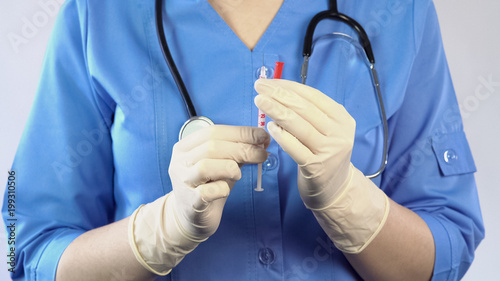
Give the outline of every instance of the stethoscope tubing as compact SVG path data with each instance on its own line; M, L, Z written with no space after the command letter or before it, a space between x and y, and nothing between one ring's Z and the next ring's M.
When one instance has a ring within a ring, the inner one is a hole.
M320 12L313 17L308 26L304 42L303 56L304 60L301 70L302 83L305 84L307 76L308 64L309 58L312 54L312 44L314 31L318 23L324 19L331 19L341 21L351 26L358 34L367 57L370 62L370 67L374 84L376 88L380 112L383 122L384 141L382 162L377 172L366 177L372 179L380 175L384 170L387 164L388 142L388 125L385 108L381 92L377 73L375 69L375 60L369 39L364 29L358 22L344 14L339 13L337 9L337 0L329 0L329 10ZM179 140L191 133L201 128L213 125L213 121L204 116L198 116L192 100L169 50L163 26L163 0L156 0L155 5L155 14L157 35L164 58L166 62L177 87L183 99L189 118L183 125L179 134Z
M196 110L186 87L175 63L173 59L167 43L166 38L164 31L163 24L163 19L162 15L163 11L163 0L156 0L155 6L156 22L156 27L157 35L161 48L164 58L166 62L179 91L184 101L188 114L190 118L197 116Z

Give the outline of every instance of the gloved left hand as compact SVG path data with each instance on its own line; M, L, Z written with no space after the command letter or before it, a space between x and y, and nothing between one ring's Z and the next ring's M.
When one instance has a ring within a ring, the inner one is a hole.
M348 184L352 173L350 162L355 132L355 122L344 107L316 89L295 82L284 80L273 80L259 79L255 84L256 91L260 94L255 99L255 104L275 122L268 122L268 129L270 134L295 161L299 165L298 187L302 198L307 208L317 210L329 206Z
M255 84L255 89L259 94L255 99L255 104L275 122L268 122L268 131L276 141L294 160L298 165L298 188L302 199L307 208L311 209L323 229L334 243L341 251L349 253L359 253L377 236L386 221L389 211L389 197L350 163L355 134L355 122L344 107L314 88L291 81L259 79Z

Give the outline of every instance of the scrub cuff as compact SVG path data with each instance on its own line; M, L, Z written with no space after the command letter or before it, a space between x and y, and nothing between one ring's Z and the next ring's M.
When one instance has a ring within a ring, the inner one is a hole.
M31 272L34 276L27 278L30 280L55 280L58 263L64 251L72 241L76 239L79 236L85 232L81 230L71 229L66 229L57 235L48 243L42 252L37 265L35 268L35 272Z
M452 246L449 234L446 228L443 223L439 221L440 220L426 212L419 212L415 212L425 221L432 233L434 239L435 249L435 261L433 273L432 280L449 280L452 268Z

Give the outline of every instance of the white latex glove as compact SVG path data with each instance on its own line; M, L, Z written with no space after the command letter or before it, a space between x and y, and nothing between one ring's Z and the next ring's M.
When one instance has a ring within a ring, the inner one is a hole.
M299 169L297 182L300 195L306 207L313 211L320 224L340 250L353 253L361 251L376 235L384 223L388 213L388 202L385 194L352 165L350 161L355 137L355 121L344 107L314 88L298 83L281 79L277 80L259 79L255 84L255 89L259 94L255 99L255 104L259 108L275 122L268 122L269 133L294 160L298 165Z
M255 104L275 122L268 122L268 129L271 135L290 156L295 160L299 167L298 187L303 201L308 209L322 209L330 205L340 192L348 185L352 171L350 162L355 133L355 121L342 106L316 89L295 82L284 80L273 80L267 81L263 79L256 82L255 88L259 94L255 99Z
M199 243L204 241L217 230L226 200L236 181L241 178L240 165L248 163L261 163L265 161L268 155L266 151L270 141L270 136L264 130L259 128L216 125L194 133L177 143L174 147L169 172L173 187L173 191L151 203L139 207L131 217L129 228L129 241L138 261L146 268L157 275L165 275L183 259L185 255L193 250Z

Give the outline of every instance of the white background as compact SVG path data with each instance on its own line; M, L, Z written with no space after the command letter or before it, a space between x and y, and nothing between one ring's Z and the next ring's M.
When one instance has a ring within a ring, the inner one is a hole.
M476 176L486 230L486 238L478 248L475 261L463 280L498 280L498 262L497 257L500 250L500 244L496 241L500 235L500 220L498 216L500 209L500 173L498 169L500 156L499 142L500 134L500 87L495 87L489 95L476 95L476 90L481 84L481 77L487 79L490 75L493 81L500 82L500 37L498 31L500 27L500 2L495 0L466 1L462 0L436 0L435 4L438 12L446 51L459 103L462 105L464 126L473 152L478 170ZM55 16L41 8L37 1L0 1L0 162L0 199L2 198L8 171L12 163L17 146L33 100L45 49ZM25 43L16 47L9 41L8 34L22 35L23 19L37 23L36 30ZM6 268L6 254L5 231L0 231L0 280L9 280ZM57 1L52 0L58 9L60 5Z

